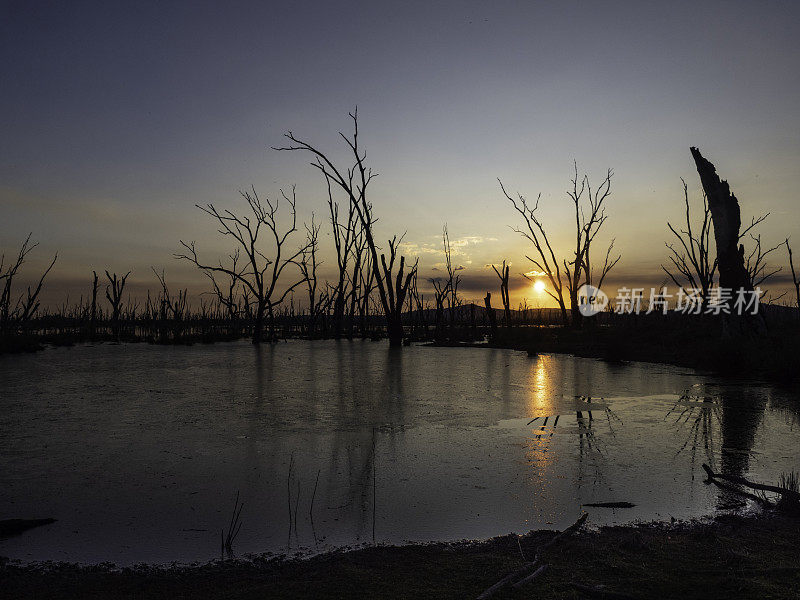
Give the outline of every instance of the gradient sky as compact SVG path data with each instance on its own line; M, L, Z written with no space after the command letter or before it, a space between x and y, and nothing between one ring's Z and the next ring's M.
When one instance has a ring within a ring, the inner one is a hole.
M362 141L379 176L371 186L381 239L407 230L408 254L419 253L423 277L435 275L442 225L447 221L464 273L466 296L477 297L496 280L485 264L510 259L516 273L531 269L523 257L526 247L508 226L518 224L495 179L530 197L542 194L541 214L558 247L566 251L572 237L566 192L574 158L596 183L610 166L616 172L603 243L613 237L623 255L615 279L660 284L668 221L682 219L682 175L698 200L699 184L688 148L696 144L731 184L745 215L773 213L760 231L772 246L790 235L800 244L796 181L800 165L800 4L793 2L462 2L455 3L317 2L22 2L0 3L0 249L11 253L30 230L41 244L31 259L29 273L56 250L60 257L47 286L48 299L84 293L92 270L131 271L132 290L156 284L149 266L166 269L168 281L199 292L206 283L193 269L172 259L180 239L193 240L210 260L228 249L195 203L241 208L237 190L253 185L266 197L296 182L301 219L326 216L324 183L303 154L272 152L287 128L338 156L337 130L349 128L347 112L358 104ZM539 303L517 273L513 303L525 296ZM325 269L332 266L330 235L323 227Z

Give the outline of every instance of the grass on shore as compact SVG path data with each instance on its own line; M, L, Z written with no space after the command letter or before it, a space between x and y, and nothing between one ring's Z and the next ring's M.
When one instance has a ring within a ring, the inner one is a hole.
M478 543L438 544L379 547L332 553L304 560L265 558L242 561L219 561L202 566L114 568L110 566L82 566L59 564L20 566L0 560L0 598L126 598L232 598L240 599L299 598L473 598L523 563L517 536L509 535ZM542 560L551 566L536 581L519 590L505 588L494 598L584 598L570 583L606 586L605 590L633 598L726 598L794 598L800 582L800 566L796 544L800 530L800 519L774 515L755 517L725 516L708 523L609 527L565 537L546 551ZM538 548L554 532L538 531L521 538L521 547L530 560Z

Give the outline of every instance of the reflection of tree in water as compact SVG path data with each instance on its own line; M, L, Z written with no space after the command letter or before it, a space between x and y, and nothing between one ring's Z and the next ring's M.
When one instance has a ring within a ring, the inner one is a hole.
M578 468L577 479L579 487L585 477L585 467L587 463L594 467L594 484L601 480L602 474L599 460L588 460L593 458L602 459L606 456L603 440L597 436L597 422L604 423L610 435L615 438L615 425L622 425L622 421L606 403L603 397L594 398L590 396L574 396L574 410L565 415L559 414L538 416L529 421L527 425L533 425L541 420L537 430L535 451L545 454L549 449L550 440L558 430L560 424L564 431L564 420L574 416L576 429L567 431L577 434L578 448Z
M690 458L691 479L694 480L697 463L697 456L698 446L702 444L705 458L711 465L715 465L714 436L714 421L720 422L720 407L713 397L693 395L688 389L679 398L665 416L665 420L673 418L679 432L684 432L683 441L674 454L676 458L683 453L688 451Z
M405 418L405 400L403 380L402 349L389 347L386 357L383 385L371 385L364 387L364 365L357 361L350 365L348 384L344 386L340 377L338 396L338 406L341 412L346 415L355 430L336 430L328 466L327 487L338 487L341 470L345 471L345 492L343 497L327 509L350 511L355 528L355 539L372 539L374 535L375 503L375 479L377 475L376 453L379 446L395 448L397 436L403 434ZM341 374L345 365L339 364ZM377 395L372 397L373 390L378 390ZM364 411L368 411L368 416L363 419ZM363 420L370 424L367 428ZM354 360L358 357L353 353Z
M757 388L697 385L684 392L666 416L675 416L675 424L687 433L683 443L679 448L676 457L688 448L693 479L697 462L696 457L701 444L705 459L714 470L726 475L742 477L747 474L757 431L763 419L767 403L767 397L762 390ZM739 507L745 504L741 497L721 488L717 503L719 508Z

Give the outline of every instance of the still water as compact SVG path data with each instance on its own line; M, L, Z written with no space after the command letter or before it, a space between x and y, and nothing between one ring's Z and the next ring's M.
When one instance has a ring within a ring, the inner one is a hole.
M631 509L587 508L593 524L692 518L743 507L739 499L703 482L702 461L726 473L775 483L782 472L798 467L800 439L797 396L769 385L726 384L683 368L640 363L621 365L563 355L528 357L525 353L481 348L434 348L414 346L392 351L384 342L299 341L255 347L247 342L201 346L98 345L51 349L33 355L0 357L0 519L55 517L58 522L0 541L0 555L26 561L135 562L205 561L220 556L220 530L227 530L237 492L243 503L240 532L233 546L235 554L310 551L370 543L472 539L539 528L560 528L576 520L585 502L632 502Z

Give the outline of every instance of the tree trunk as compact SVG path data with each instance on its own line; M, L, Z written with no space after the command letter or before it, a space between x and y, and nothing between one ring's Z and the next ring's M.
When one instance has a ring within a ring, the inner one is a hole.
M255 319L252 341L253 344L260 344L262 340L263 325L264 317L264 303L259 302Z
M487 295L484 299L487 316L490 323L492 336L495 336L497 332L497 327L496 316L494 310L491 305L491 293L487 291Z
M403 337L403 331L402 322L399 316L392 315L391 317L387 315L387 332L389 339L390 347L402 347Z
M583 316L579 309L578 296L577 298L578 292L577 287L574 286L570 291L570 307L571 323L574 328L581 328L583 324Z
M731 192L727 181L720 179L713 164L702 156L698 148L692 146L690 150L696 165L703 189L707 197L714 229L719 277L719 287L731 290L734 299L738 290L753 291L748 272L744 262L744 247L738 243L741 224L740 207L736 196ZM728 314L722 315L726 333L743 333L745 329L759 333L764 333L766 326L762 313L750 316L735 315L731 300L728 300Z
M569 325L569 318L565 305L561 302L559 306L560 310L562 319L562 323L565 328Z
M471 333L470 335L472 340L475 340L477 337L477 329L475 311L475 305L473 301L470 305L470 327Z
M706 194L713 223L717 254L720 287L736 290L740 288L752 290L743 258L744 247L738 244L741 223L740 208L737 198L730 191L727 181L720 179L713 164L702 156L698 148L692 147L690 149L695 162L702 186Z

